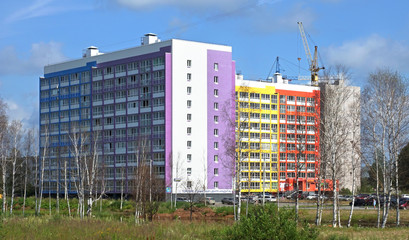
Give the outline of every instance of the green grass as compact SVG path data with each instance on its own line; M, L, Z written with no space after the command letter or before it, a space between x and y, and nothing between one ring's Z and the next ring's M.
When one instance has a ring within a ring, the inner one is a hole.
M217 217L199 221L178 220L178 217L171 220L157 220L151 223L147 222L136 226L134 218L135 205L133 201L124 201L122 212L119 208L120 200L105 199L102 202L102 208L100 212L100 201L94 205L92 218L79 219L77 215L78 199L70 199L72 218L68 217L68 208L65 200L60 198L60 214L55 213L56 200L52 198L52 216L49 216L48 199L44 198L40 217L34 217L34 198L28 198L26 204L25 217L22 217L22 198L16 198L12 217L8 212L0 218L0 239L134 239L211 239L219 232L232 225L233 206L210 207L215 212ZM407 227L394 228L396 214L392 209L388 218L388 229L376 229L377 211L372 209L356 209L352 222L352 228L345 228L349 214L349 210L341 210L341 218L344 228L336 229L330 228L332 221L332 210L325 208L321 225L318 229L319 233L318 239L392 239L396 240L403 239L409 239L409 211L401 210L401 225ZM315 218L315 209L300 209L300 222L305 221L312 226ZM176 209L168 201L159 205L158 214L174 214ZM188 211L189 203L177 202L178 214L182 208ZM241 213L245 214L247 207L243 204ZM249 205L249 212L253 211L255 205ZM201 214L205 214L212 210L207 210ZM204 207L199 204L194 207Z
M14 217L5 219L0 225L0 239L212 239L210 232L221 228L220 224L212 223L208 223L204 224L200 222L195 222L191 223L175 221L155 222L138 225L130 221L120 221L103 219L87 219L81 220L77 218L59 217L55 218L45 217L30 217L26 218Z

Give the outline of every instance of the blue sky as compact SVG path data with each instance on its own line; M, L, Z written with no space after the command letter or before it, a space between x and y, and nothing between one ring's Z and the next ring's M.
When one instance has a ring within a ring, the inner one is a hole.
M308 75L308 67L298 30L297 21L302 21L306 30L318 46L323 65L327 67L342 64L348 67L352 75L352 85L364 86L368 74L378 68L388 67L399 72L405 76L409 75L409 2L401 0L394 1L366 0L308 0L304 1L290 0L85 0L3 0L0 14L0 95L8 104L11 118L22 119L27 127L38 122L38 78L43 75L43 65L81 57L82 50L91 45L98 46L103 53L140 45L140 37L149 32L157 33L160 39L165 40L175 38L229 45L233 47L233 57L236 62L236 69L242 73L246 79L266 78L276 57L280 56L282 73L290 75ZM299 69L297 58L302 57Z

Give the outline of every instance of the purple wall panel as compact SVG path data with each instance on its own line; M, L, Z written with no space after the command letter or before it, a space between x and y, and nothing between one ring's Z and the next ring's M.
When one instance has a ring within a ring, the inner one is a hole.
M235 64L232 60L232 53L212 50L208 50L207 64L208 88L207 92L208 110L208 118L207 122L208 128L208 154L207 159L208 175L207 179L208 189L214 189L214 182L219 182L218 189L232 189L232 178L234 171L234 164L228 154L226 154L226 145L234 144L234 142L227 142L227 139L234 140L234 138L228 137L224 134L232 132L232 128L224 115L229 115L231 119L234 119L234 106L230 103L234 103L235 85ZM214 168L218 168L219 176L214 176ZM218 155L219 159L218 163L214 162L214 155ZM218 110L214 110L214 104L216 101L219 105ZM214 122L214 116L219 116L219 123ZM218 129L219 135L214 137L214 129ZM214 83L214 77L218 75L218 84ZM230 106L227 114L223 110L226 106ZM214 142L218 142L218 149L214 149ZM218 65L218 70L213 69L216 62ZM218 96L213 95L216 88L218 91Z
M172 161L171 157L172 151L172 57L171 53L166 53L165 56L165 181L166 187L170 187L172 183Z

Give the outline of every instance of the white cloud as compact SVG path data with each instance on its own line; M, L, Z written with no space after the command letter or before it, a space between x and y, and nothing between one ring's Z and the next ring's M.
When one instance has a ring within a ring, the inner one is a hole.
M137 10L139 10L147 8L151 8L167 6L185 9L188 8L192 8L196 10L201 9L199 10L212 11L216 9L224 11L233 10L237 8L237 6L241 6L245 4L254 3L252 4L256 4L259 2L252 0L222 0L224 1L216 0L112 0L123 6L131 8Z
M47 15L50 9L46 6L54 0L36 0L32 5L26 6L26 7L15 12L6 18L6 22L13 22L17 21L45 15Z
M22 120L24 127L29 128L38 125L39 114L38 99L38 92L29 92L22 94L21 99L13 99L16 97L14 96L8 98L4 98L4 101L7 105L7 113L9 117L10 121L13 120Z
M17 104L17 103L10 99L5 99L5 103L7 104L8 108L8 113L12 121L13 120L27 120L30 116L30 112L27 111Z
M297 31L297 22L301 21L306 28L311 30L313 28L312 23L314 22L315 18L312 10L302 4L296 4L283 11L275 8L263 7L257 8L251 19L254 30L253 31L266 33L270 33L278 31L291 32Z
M323 48L323 53L326 65L334 65L341 64L351 68L354 72L367 74L369 72L373 71L378 68L390 67L401 72L409 72L409 65L407 64L409 61L409 46L401 42L390 39L384 38L378 35L373 35L363 39L345 42L339 46L330 46L326 48Z
M89 10L93 8L89 6L84 5L72 4L72 2L59 0L60 1L50 0L37 0L31 5L25 6L25 7L15 12L10 15L5 19L5 23L10 23L29 19L39 17L53 15L63 12L71 11L84 10Z
M29 57L25 59L20 54L13 46L9 46L2 49L0 49L0 75L13 74L11 75L24 74L40 74L44 66L49 64L63 61L67 59L64 55L61 50L61 43L52 42L46 43L41 42L32 44Z

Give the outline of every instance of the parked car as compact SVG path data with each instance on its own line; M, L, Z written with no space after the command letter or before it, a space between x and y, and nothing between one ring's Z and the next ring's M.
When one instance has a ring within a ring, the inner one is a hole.
M404 209L409 209L409 198L404 198L400 200L399 203L399 208Z
M286 196L288 197L285 198L290 199L296 199L298 197L300 199L302 194L300 193L292 192L294 193L292 193Z
M367 206L368 204L366 200L361 198L355 198L354 202L354 206ZM349 205L352 205L352 201L351 201Z
M253 195L247 195L245 196L241 196L241 202L247 202L247 201L252 204L256 202L257 200L258 202L258 197Z
M402 194L401 198L409 198L409 194Z
M203 198L199 201L202 203L204 203L210 205L215 205L216 202L213 197L205 197L207 198Z
M272 195L265 195L265 202L275 202L277 201L276 197L275 197ZM263 201L263 196L259 196L258 199L259 203L262 203Z
M238 201L233 198L223 198L222 200L222 204L224 204L233 205L234 203L238 204Z
M371 195L367 194L359 194L354 197L357 199L365 199L369 197Z
M348 196L340 195L339 198L340 201L352 201L352 196Z
M177 197L176 201L179 202L190 202L190 200L188 198L184 197Z
M318 198L318 194L314 193L310 193L306 198L308 200L314 200Z

